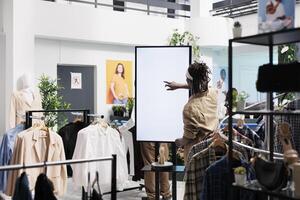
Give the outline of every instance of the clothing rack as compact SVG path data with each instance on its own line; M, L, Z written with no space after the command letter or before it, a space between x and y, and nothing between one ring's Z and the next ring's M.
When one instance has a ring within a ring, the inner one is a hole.
M116 179L117 173L117 157L114 153L111 157L106 157L87 159L81 159L71 160L59 161L49 162L30 164L26 165L26 164L21 165L23 164L4 166L0 166L0 171L19 170L24 169L35 168L51 166L59 165L72 164L86 163L95 162L110 161L112 162L111 181L111 200L117 200L117 183Z
M89 117L99 118L103 119L104 117L104 115L96 114L88 114Z
M232 142L237 145L241 147L243 147L249 150L253 151L257 153L270 154L270 151L260 149L246 145L233 140ZM230 117L228 116L227 116L221 120L218 126L218 129L221 129L222 124ZM273 152L274 155L279 157L283 157L283 154L279 153ZM228 137L221 133L219 133L222 138L226 140L228 140Z
M25 123L25 127L26 129L31 127L32 125L32 119L34 118L33 113L58 113L71 112L77 113L81 112L83 116L84 123L88 124L89 120L89 116L87 115L91 112L90 111L89 109L64 109L60 110L35 110L27 111L25 117L26 121Z

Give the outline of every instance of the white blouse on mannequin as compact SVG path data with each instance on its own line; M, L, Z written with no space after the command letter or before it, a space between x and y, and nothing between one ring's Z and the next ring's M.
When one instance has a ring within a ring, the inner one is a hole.
M21 83L22 83L20 91L16 91L12 94L10 108L9 124L9 128L14 128L16 125L21 123L25 121L25 118L24 118L26 111L33 110L40 110L42 109L41 100L39 93L35 93L33 89L32 90L32 86L29 75L24 74L21 78Z

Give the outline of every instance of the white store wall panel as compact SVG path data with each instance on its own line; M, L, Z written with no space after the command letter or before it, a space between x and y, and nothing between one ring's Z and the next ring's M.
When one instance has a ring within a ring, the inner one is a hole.
M2 94L2 95L0 99L0 138L5 131L5 99L3 94L5 94L5 38L4 34L1 34L0 32L0 94Z
M62 41L43 39L36 39L35 52L36 52L35 61L35 76L38 78L44 73L54 78L58 77L57 76L57 64L72 64L93 65L97 65L96 74L96 81L95 85L96 91L96 109L99 114L103 114L107 120L109 117L112 105L106 105L106 60L110 59L115 60L128 60L132 61L133 72L134 74L134 62L135 58L134 51L134 47L128 47L112 45L103 45L87 43L73 42Z
M86 7L41 1L36 1L35 34L37 37L50 38L56 38L72 40L87 41L98 43L133 45L165 45L167 37L174 29L184 30L184 19L171 19L166 17L146 15L142 12L138 13L117 12L101 8L96 9L91 7ZM49 14L50 13L55 13L55 15Z

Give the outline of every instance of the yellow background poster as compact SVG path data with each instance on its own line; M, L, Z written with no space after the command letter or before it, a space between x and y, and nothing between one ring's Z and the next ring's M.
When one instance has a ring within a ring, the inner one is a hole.
M118 60L107 60L106 63L106 103L108 104L112 104L114 103L114 99L113 95L111 91L111 84L114 77L115 76L117 75L117 69L119 64L123 65L124 67L124 76L123 80L125 81L125 84L122 84L127 86L129 94L128 97L132 97L132 89L133 85L132 78L132 61ZM116 88L115 91L117 94ZM124 91L123 92L123 93L127 93ZM124 90L124 88L122 89L123 90Z

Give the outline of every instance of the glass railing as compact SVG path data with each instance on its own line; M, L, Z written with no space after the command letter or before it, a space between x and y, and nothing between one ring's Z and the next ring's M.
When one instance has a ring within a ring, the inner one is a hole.
M212 16L219 16L228 17L232 18L239 17L252 14L257 13L258 9L258 0L221 0L223 1L218 1L214 3L213 4L213 9L210 11ZM296 0L296 4L300 4L300 0Z
M165 16L171 18L189 18L191 9L189 1L187 0L182 3L176 3L175 0L115 0L111 1L101 0L41 0L56 3L80 4L82 5L95 7L96 8L108 8L115 11L122 12L142 12L148 15L160 15Z

